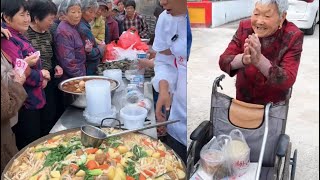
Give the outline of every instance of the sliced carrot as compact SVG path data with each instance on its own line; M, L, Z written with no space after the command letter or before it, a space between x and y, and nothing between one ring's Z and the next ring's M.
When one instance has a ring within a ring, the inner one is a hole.
M48 142L46 143L51 144L57 141L58 140L50 139L46 141Z
M140 172L139 179L140 180L146 180L146 177L141 173Z
M149 146L153 144L149 142L145 139L142 139L142 142L147 146Z
M126 176L126 180L134 180L136 179L130 176Z
M109 159L110 157L109 153L107 151L106 155L106 159Z
M156 172L156 169L152 168L151 168L147 170L142 171L146 174L146 175L151 176Z
M161 157L165 157L166 153L165 152L161 150L157 150L160 154Z
M70 167L76 171L79 169L79 166L75 164L71 163L70 166Z
M42 175L39 175L37 178L37 180L39 180L40 179Z
M107 164L103 164L99 166L98 169L103 169L101 170L107 169L111 166Z
M94 160L89 160L86 165L89 170L98 169L98 167L99 167L97 162Z
M85 150L87 154L93 154L97 152L98 150L98 148L90 148Z
M118 156L118 157L114 159L117 163L120 163L121 161L121 156Z

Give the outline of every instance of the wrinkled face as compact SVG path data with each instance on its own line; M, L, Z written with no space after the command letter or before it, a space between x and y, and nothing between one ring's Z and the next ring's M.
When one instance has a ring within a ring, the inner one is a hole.
M129 17L133 17L133 16L135 12L135 10L133 6L129 6L125 8L126 13Z
M7 16L4 16L4 18L6 21L7 25L21 33L23 33L27 31L31 21L31 18L29 12L24 10L24 8L20 8L20 10L11 18Z
M96 16L96 11L97 13L98 8L94 8L93 7L89 8L83 12L82 17L88 22L89 22L93 21Z
M277 6L275 3L267 4L256 3L253 13L251 17L251 25L256 35L257 33L258 37L267 37L271 35L277 31L284 21L286 17L286 13L285 13L280 17Z
M103 15L103 13L104 15L107 10L105 6L100 5L96 13L96 17L99 17Z
M119 2L118 5L118 10L121 12L125 11L124 10L124 4L121 2Z
M35 21L37 25L40 29L44 31L48 31L52 25L54 21L55 17L55 15L54 14L50 14L48 15L41 21L40 21L37 19L35 19Z
M173 16L181 15L181 14L185 13L185 7L180 5L187 2L184 0L160 0L160 5L163 6L164 9L167 10L167 13L172 15Z
M72 25L76 25L79 24L82 15L81 8L79 5L75 5L70 7L69 6L67 13L64 17L66 21Z

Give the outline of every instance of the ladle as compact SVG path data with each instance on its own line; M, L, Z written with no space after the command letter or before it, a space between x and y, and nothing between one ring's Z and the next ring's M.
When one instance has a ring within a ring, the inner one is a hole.
M101 129L97 127L91 125L87 125L81 126L81 141L84 146L89 147L95 147L95 148L99 147L102 143L104 139L116 136L124 135L125 134L135 132L152 128L169 124L178 122L181 120L169 120L171 121L167 121L159 123L148 125L141 128L139 128L128 130L122 131L112 134L107 134Z

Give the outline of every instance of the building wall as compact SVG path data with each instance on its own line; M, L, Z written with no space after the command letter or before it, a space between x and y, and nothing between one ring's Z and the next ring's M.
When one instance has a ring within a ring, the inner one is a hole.
M230 0L232 1L227 1L213 2L212 5L212 27L216 27L227 23L233 21L241 19L250 16L253 10L254 4L254 0Z

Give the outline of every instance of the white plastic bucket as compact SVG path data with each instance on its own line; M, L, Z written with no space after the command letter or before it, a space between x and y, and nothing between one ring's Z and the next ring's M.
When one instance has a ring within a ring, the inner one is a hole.
M148 111L144 108L137 105L130 104L128 105L127 105L120 110L120 119L123 120L124 124L124 127L127 129L133 129L140 128L144 126L145 118L147 117L147 113Z

